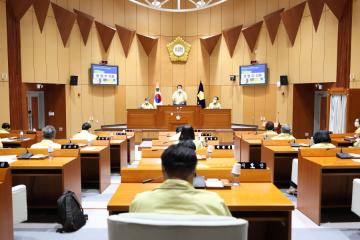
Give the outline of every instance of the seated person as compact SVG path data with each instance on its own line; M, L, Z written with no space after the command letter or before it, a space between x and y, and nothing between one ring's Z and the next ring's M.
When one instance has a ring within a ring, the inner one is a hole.
M313 144L311 147L312 148L319 148L332 149L337 147L331 143L331 139L330 136L329 131L322 130L317 132L313 135L314 146ZM291 187L286 191L290 194L297 194L296 184L292 182L291 183ZM297 169L298 171L298 159L293 159L293 169ZM298 175L297 171L296 173L292 172L293 177L294 175L296 176Z
M261 134L263 135L270 136L272 136L276 135L278 134L274 131L275 127L273 122L272 121L268 121L267 123L266 121L265 128L265 132Z
M178 85L177 87L177 91L174 92L172 96L173 105L186 105L187 103L187 95L185 91L183 89L182 85Z
M219 102L219 97L217 96L216 95L213 99L213 100L209 105L208 109L220 109L222 108L220 103Z
M147 97L146 97L143 104L141 105L141 109L154 109L154 106L149 102L149 98Z
M313 135L314 146L313 144L311 147L312 148L324 148L329 149L336 148L336 146L331 143L331 138L329 133L330 132L325 130L321 130L317 132Z
M353 146L356 148L360 148L360 138L358 138L355 142Z
M356 118L355 121L354 125L356 129L355 131L355 135L356 137L360 137L360 118Z
M161 157L162 166L162 170L164 178L164 182L157 188L151 191L140 193L136 196L130 206L129 212L148 213L178 214L193 215L207 215L230 216L232 215L222 199L215 193L202 190L196 190L192 185L194 175L197 163L197 157L195 151L188 146L183 146L186 142L171 146L165 150Z
M97 136L98 135L91 134L89 131L90 128L92 127L90 123L86 122L82 124L82 131L74 135L72 139L75 140L84 140L91 141L96 140Z
M9 123L3 123L2 126L1 130L0 128L0 133L4 133L5 134L9 133L11 128Z
M295 140L295 137L291 135L291 130L289 126L285 124L281 128L281 134L278 135L271 138L273 140Z
M195 140L195 136L194 129L189 125L184 125L183 127L182 125L181 133L179 139L180 142L184 141L191 140L193 141L196 147L196 149L199 149L203 147L203 145L201 141L199 140Z
M52 126L50 125L48 125L42 129L43 136L43 140L40 142L32 145L31 148L35 148L42 149L51 147L54 149L60 149L61 147L61 145L53 142L53 141L55 138L56 133L56 129Z

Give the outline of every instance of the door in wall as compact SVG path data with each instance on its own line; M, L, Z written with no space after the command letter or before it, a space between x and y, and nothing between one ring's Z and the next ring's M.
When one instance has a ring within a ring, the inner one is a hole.
M327 126L327 97L328 95L326 91L315 91L314 106L314 132L321 130L326 130Z
M44 94L43 92L29 91L27 93L27 99L28 119L28 123L29 129L34 129L34 128L38 130L43 128L44 127L45 119L44 113L45 109L44 104Z

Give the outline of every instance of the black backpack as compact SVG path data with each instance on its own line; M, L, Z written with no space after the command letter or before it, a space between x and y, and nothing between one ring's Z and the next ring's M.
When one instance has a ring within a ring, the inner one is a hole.
M74 192L68 191L67 190L57 201L58 209L59 223L62 224L63 228L57 230L57 232L63 233L64 232L72 232L76 231L86 224L86 222L88 218L88 216L84 214L83 209L76 196Z

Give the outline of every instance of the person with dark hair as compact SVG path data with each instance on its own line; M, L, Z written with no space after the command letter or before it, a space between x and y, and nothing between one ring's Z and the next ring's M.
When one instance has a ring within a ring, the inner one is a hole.
M149 101L149 97L146 97L140 108L143 109L154 109L154 107Z
M4 124L3 122L1 129L0 128L0 133L5 133L5 134L9 133L9 132L11 128L9 123L5 122Z
M196 151L196 147L195 143L191 140L185 140L187 141L182 141L178 143L178 144L182 146L187 147L195 151Z
M196 149L199 149L203 147L203 145L201 141L199 140L195 140L195 135L193 127L190 125L184 125L182 128L181 133L179 139L180 143L182 141L192 140L194 143L196 147Z
M181 125L177 127L176 130L176 134L170 137L169 136L169 141L172 142L177 143L179 140L181 133L182 129L184 125Z
M281 126L281 134L278 135L271 138L273 140L295 140L295 137L291 135L291 128L286 124L285 124Z
M278 134L274 131L275 127L274 122L270 121L268 121L267 123L266 121L265 128L265 132L261 135L272 136L276 135Z
M336 148L336 146L331 143L331 138L329 132L330 131L321 130L316 132L315 133L313 136L314 145L311 146L311 148L324 148L329 149Z
M96 140L97 136L98 135L91 134L89 130L90 130L92 126L91 125L89 122L86 122L82 124L82 131L74 135L72 139L75 140L84 140L91 141Z
M173 94L172 97L173 105L186 105L187 103L187 98L188 98L186 93L183 89L183 86L178 84L177 89Z
M51 125L46 125L42 130L43 136L43 140L40 142L32 145L31 148L38 148L40 149L52 147L54 149L59 149L61 148L61 144L54 143L53 139L54 141L56 134L56 128Z
M172 145L165 150L161 157L163 177L165 181L157 188L152 191L144 192L137 195L130 206L130 212L147 213L181 214L196 215L207 215L232 216L224 201L215 193L202 190L196 190L192 185L193 180L197 163L197 157L195 152L191 147L187 146L189 142L183 142L176 145Z
M219 102L219 97L217 96L216 95L213 99L213 100L209 105L208 109L220 109L222 108L220 103Z

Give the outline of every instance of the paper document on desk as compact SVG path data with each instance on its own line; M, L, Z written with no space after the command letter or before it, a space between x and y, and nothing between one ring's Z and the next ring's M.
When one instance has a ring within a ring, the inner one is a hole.
M349 155L354 159L360 159L360 154L358 154L350 153Z
M0 142L14 142L17 140L8 138L4 138L0 140L2 141Z
M10 164L17 161L17 156L15 155L2 155L4 156L0 156L0 162L8 162Z
M218 179L214 178L210 178L206 180L206 187L209 188L224 188L224 185L222 181Z
M95 151L98 149L95 147L87 146L89 147L84 147L83 150L88 151Z

